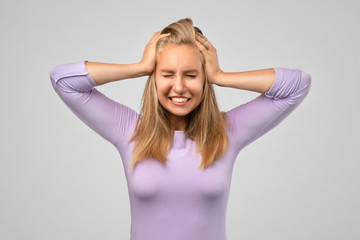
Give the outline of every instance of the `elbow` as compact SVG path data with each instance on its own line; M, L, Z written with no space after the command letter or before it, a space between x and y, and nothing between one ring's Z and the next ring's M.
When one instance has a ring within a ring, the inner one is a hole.
M60 73L58 73L59 67L61 65L58 65L53 67L49 70L49 74L50 78L54 79L55 81L59 80L55 77Z
M302 81L304 81L308 84L306 85L311 85L311 80L312 78L310 74L304 71L302 71L301 75Z
M60 66L62 65L58 65L53 67L49 70L49 76L52 83L55 88L57 83L61 77L61 73L60 69L61 70L59 66Z
M85 61L79 61L81 62L76 62L58 65L50 69L49 73L50 77L52 83L54 88L65 93L80 93L89 92L96 84L92 79L88 73L85 65Z
M58 83L59 79L60 79L59 74L58 68L60 67L56 66L52 68L51 68L49 72L49 76L51 84L55 90L56 91L62 90Z
M81 61L79 62L75 62L58 65L50 69L49 73L50 77L52 77L56 83L61 79L71 77L77 77L84 76L88 74L87 70L85 66L85 61Z
M52 84L54 88L56 88L56 84L57 80L54 75L55 69L56 71L56 66L52 68L51 68L49 72L49 78L51 82L51 84Z
M298 86L302 89L303 88L307 89L307 91L309 91L311 86L312 78L310 74L304 71L301 71L301 77L300 86Z
M52 67L49 71L49 76L51 83L53 87L57 93L63 92L66 93L71 92L73 91L69 88L71 84L67 83L67 84L61 81L60 80L67 76L67 69L64 69L63 66L65 65L59 65Z

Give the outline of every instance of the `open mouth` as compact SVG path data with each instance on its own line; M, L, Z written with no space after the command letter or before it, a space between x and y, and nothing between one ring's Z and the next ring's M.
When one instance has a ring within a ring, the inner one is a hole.
M190 100L190 98L186 98L174 97L169 97L169 98L172 102L179 103L184 103Z

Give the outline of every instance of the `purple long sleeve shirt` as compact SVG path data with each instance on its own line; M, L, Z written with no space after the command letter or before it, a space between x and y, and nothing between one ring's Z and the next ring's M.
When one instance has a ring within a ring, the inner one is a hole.
M175 131L174 142L165 166L155 159L143 161L136 165L133 172L128 169L132 160L131 153L134 143L126 141L133 135L138 113L128 107L108 98L96 89L96 84L86 69L85 61L57 65L49 71L52 85L59 96L64 102L83 122L116 147L120 154L125 171L131 210L131 240L226 240L226 212L234 162L239 152L246 146L273 128L288 116L304 99L308 94L311 84L311 76L302 70L275 67L276 79L270 90L250 101L232 109L225 114L233 127L228 129L229 145L228 150L224 157L215 161L210 168L203 170L198 169L202 160L201 156L196 150L195 143L186 137L183 131Z

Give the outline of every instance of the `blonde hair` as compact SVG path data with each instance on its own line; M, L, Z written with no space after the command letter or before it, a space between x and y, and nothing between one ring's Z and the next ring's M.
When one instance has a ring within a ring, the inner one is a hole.
M173 144L174 131L171 126L167 110L163 108L158 99L154 75L155 70L148 78L145 87L142 98L142 104L134 133L129 141L134 141L133 158L130 168L131 170L138 163L143 160L150 158L154 158L165 164L167 160L167 156ZM205 73L205 80L202 99L200 103L186 118L185 135L196 143L197 148L202 157L202 161L200 169L205 169L213 164L215 160L221 157L226 153L228 146L228 140L226 128L227 121L225 113L220 112L217 103L214 90L212 84L208 82ZM193 21L189 18L185 18L171 24L163 29L161 33L172 33L168 36L158 40L156 47L157 54L166 46L170 44L180 45L185 44L192 46L197 49L195 42L195 35L199 35L203 36L200 29L193 26ZM202 55L203 70L205 61Z

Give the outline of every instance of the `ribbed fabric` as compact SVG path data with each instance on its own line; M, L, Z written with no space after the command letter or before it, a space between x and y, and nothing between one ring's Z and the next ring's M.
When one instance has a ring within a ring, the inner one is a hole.
M229 146L227 153L222 159L218 159L211 167L205 170L200 170L201 156L196 150L194 142L186 137L183 131L176 131L174 135L174 144L168 156L168 161L166 165L162 165L158 160L153 159L145 160L135 166L133 173L128 169L132 160L130 154L133 148L133 144L126 141L132 136L138 115L135 111L113 100L108 98L96 89L96 84L87 71L84 61L55 66L50 71L50 80L56 92L64 102L81 120L105 139L114 145L120 153L125 171L131 210L131 240L226 240L226 211L234 162L239 152L246 146L272 129L284 119L302 102L309 92L311 84L311 76L300 69L290 69L275 67L276 75L276 80L269 91L248 102L238 106L226 113L232 127L228 128Z

